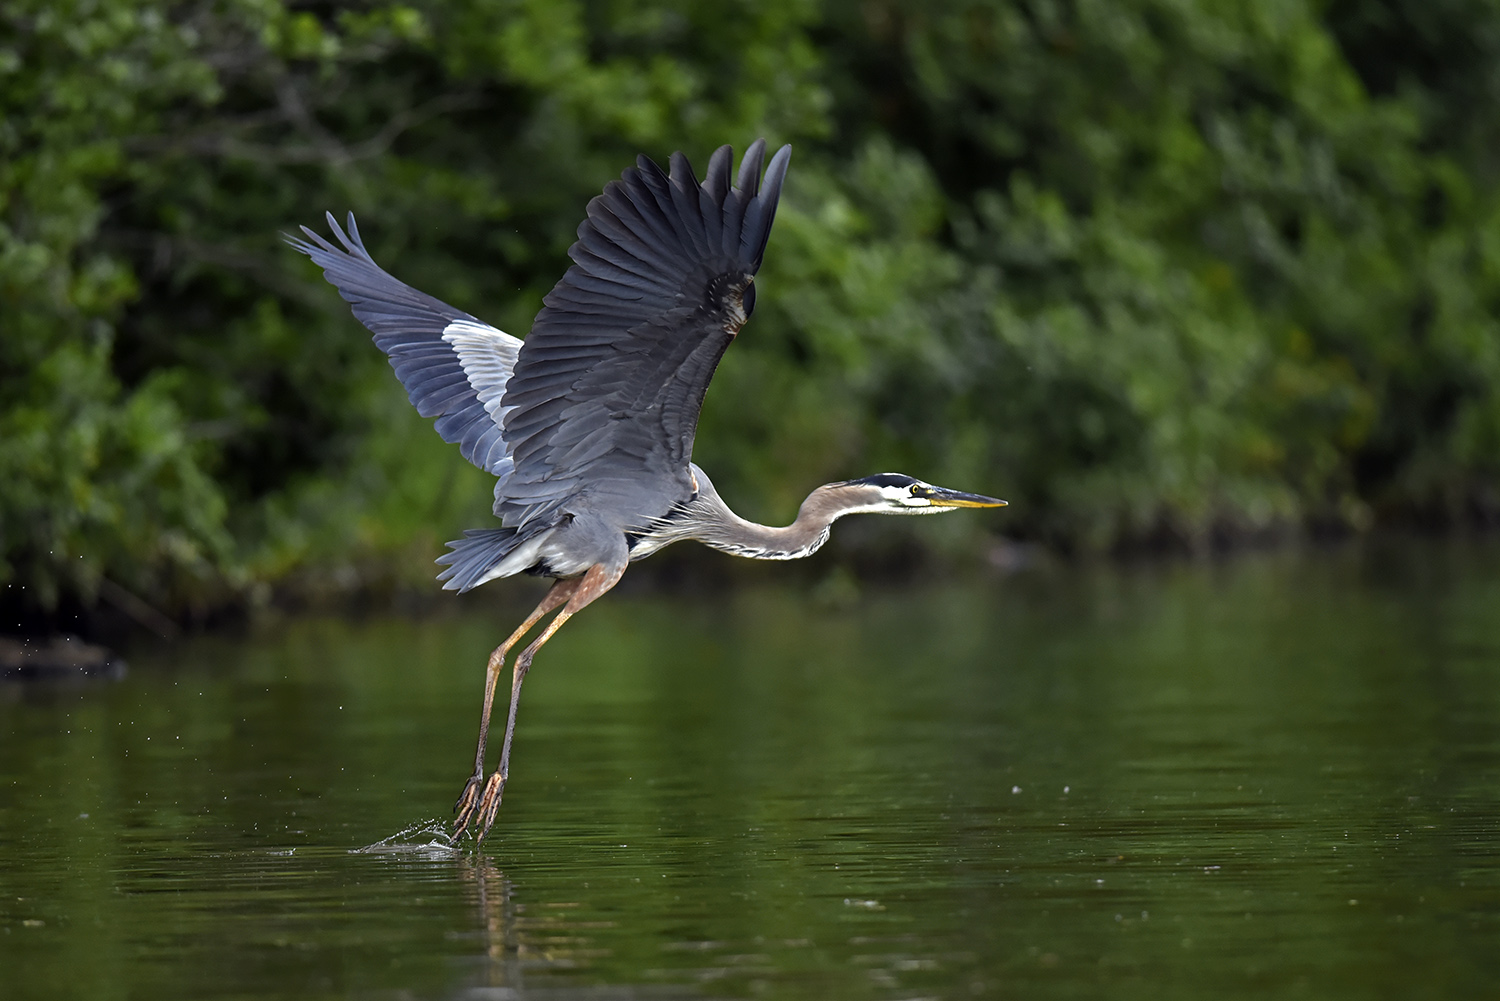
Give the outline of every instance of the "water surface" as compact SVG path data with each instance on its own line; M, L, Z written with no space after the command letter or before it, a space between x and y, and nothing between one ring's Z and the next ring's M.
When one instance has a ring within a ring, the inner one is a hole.
M524 596L434 619L298 620L245 636L206 637L135 655L121 683L0 688L0 987L5 998L715 998L878 999L1006 997L1496 997L1500 984L1500 545L1383 543L1322 553L1246 557L1220 564L1042 570L912 589L884 587L831 603L801 585L690 596L611 595L560 632L527 681L512 779L496 830L481 853L448 850L440 830L471 761L484 657L517 619Z

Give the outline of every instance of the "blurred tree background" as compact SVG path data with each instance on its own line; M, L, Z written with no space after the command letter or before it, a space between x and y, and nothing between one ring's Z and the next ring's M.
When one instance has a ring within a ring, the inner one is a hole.
M680 148L701 166L713 147L763 136L798 147L761 283L757 319L727 357L708 400L697 457L743 514L784 521L816 482L890 468L1011 499L1004 521L952 518L924 537L958 552L982 548L995 530L1079 551L1148 543L1198 549L1256 535L1500 519L1500 0L487 0L338 4L256 0L0 0L0 577L11 604L142 600L177 615L253 599L302 574L341 588L396 574L425 578L443 540L488 518L489 483L411 411L382 356L310 263L282 246L280 233L352 208L378 261L404 280L521 336L561 270L586 201L642 151L660 160Z

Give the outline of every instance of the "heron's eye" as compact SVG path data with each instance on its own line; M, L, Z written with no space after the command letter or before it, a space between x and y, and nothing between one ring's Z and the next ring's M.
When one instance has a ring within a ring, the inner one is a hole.
M909 494L915 498L925 498L931 496L931 491L924 486L918 484L914 484L909 487Z

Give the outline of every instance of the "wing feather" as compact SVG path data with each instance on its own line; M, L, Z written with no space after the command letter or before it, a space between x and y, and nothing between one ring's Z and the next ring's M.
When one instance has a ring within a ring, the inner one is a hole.
M701 184L681 153L670 158L670 175L644 156L591 202L570 255L575 263L548 296L522 349L502 400L506 415L503 433L515 468L497 495L496 512L512 528L584 508L638 520L658 516L691 494L690 456L703 396L720 358L745 320L745 292L760 266L790 155L789 146L779 151L762 177L765 143L757 140L741 161L737 186L731 185L732 151L726 146L713 153Z
M672 294L672 289L661 283L668 263L659 250L636 235L636 228L643 225L634 209L614 208L600 204L597 215L591 216L592 225L608 239L595 241L587 253L603 259L664 294ZM635 220L633 228L624 216Z
M653 292L657 294L671 294L671 289L658 283L657 277L650 273L652 267L622 248L602 245L592 251L582 251L589 259L587 263L590 273L635 291Z
M728 174L731 161L731 151L729 146L722 146L711 156L704 180L698 192L700 217L703 221L707 246L712 253L722 252L723 240L723 223L721 207L729 191Z
M693 248L701 258L709 258L713 252L707 240L700 201L701 189L690 164L682 153L676 151L670 159L671 171L668 180L675 218L681 220Z
M501 428L504 416L501 400L520 351L521 341L395 279L376 264L364 246L351 212L346 233L330 213L325 217L342 249L307 227L301 227L305 238L287 237L288 243L323 268L325 277L350 304L354 315L372 332L375 343L386 355L420 415L436 419L435 428L446 441L458 444L465 458L495 475L507 474L511 467Z

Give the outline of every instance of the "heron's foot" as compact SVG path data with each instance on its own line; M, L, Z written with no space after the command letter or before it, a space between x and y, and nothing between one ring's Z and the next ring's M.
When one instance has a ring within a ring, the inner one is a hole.
M485 777L482 770L478 770L468 780L460 796L455 803L454 810L457 815L454 822L454 842L460 838L471 822L478 804Z
M486 785L478 806L476 820L478 827L476 842L482 842L489 832L495 821L501 801L506 778L498 771L491 775Z
M495 822L502 796L505 779L497 770L485 781L482 773L477 773L470 778L455 807L458 815L455 821L454 839L458 840L472 826L476 832L476 842L482 842Z

